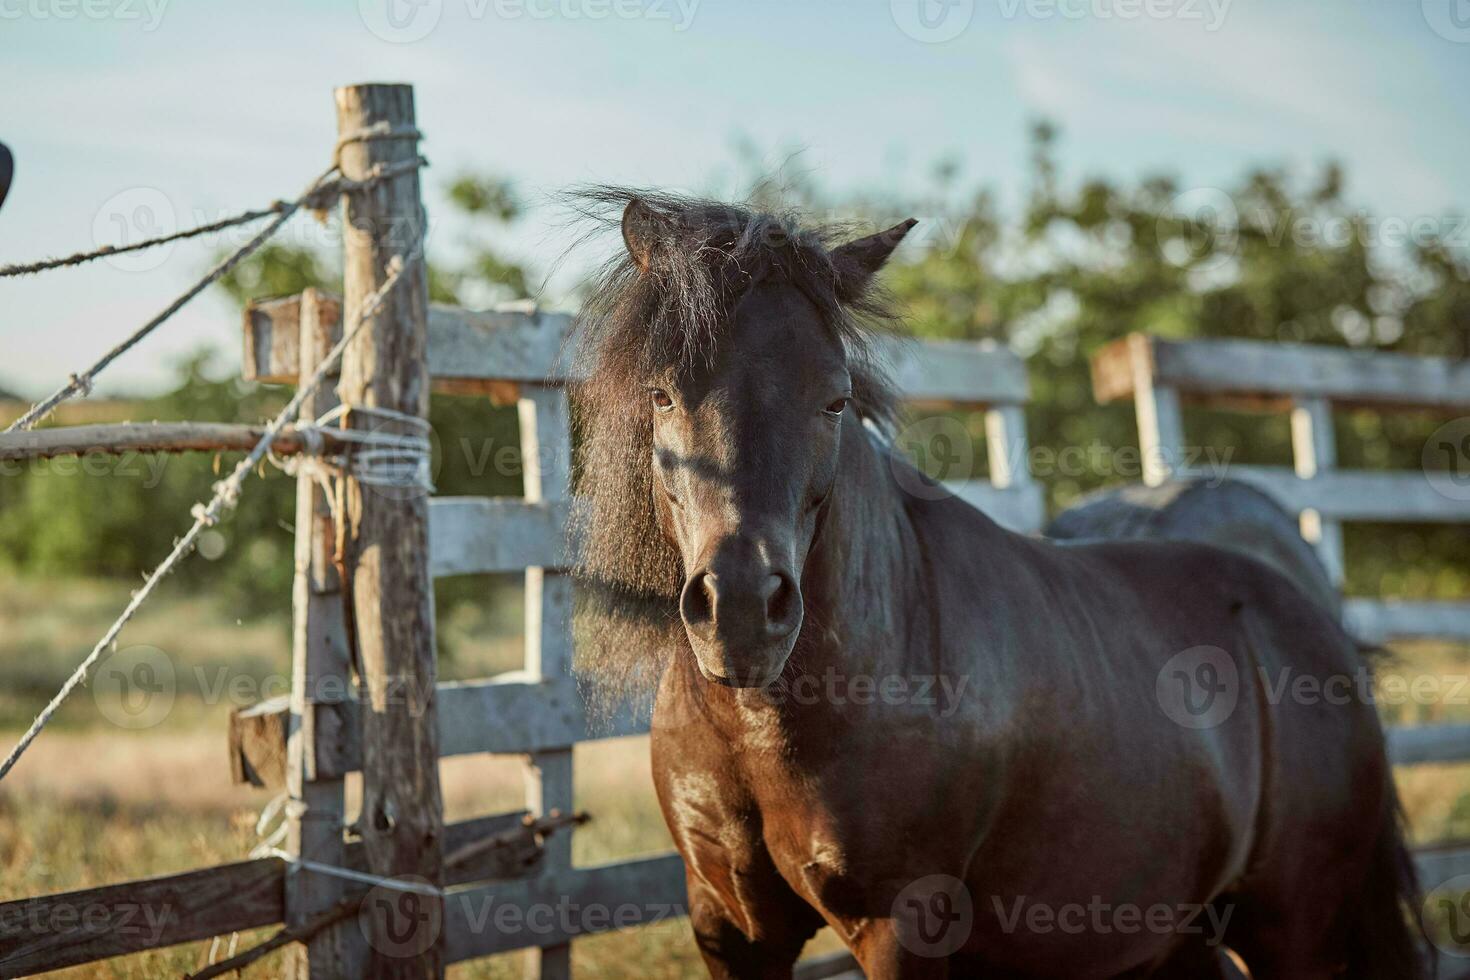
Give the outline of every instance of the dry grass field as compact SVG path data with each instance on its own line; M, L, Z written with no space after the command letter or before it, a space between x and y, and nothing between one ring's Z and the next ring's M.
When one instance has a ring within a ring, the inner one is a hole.
M255 842L254 818L270 794L229 783L224 725L236 691L269 693L287 666L288 623L282 615L241 623L211 597L183 597L176 591L158 597L125 636L124 648L144 643L168 652L178 672L180 694L169 714L154 726L132 730L107 721L89 691L81 692L0 788L0 900L83 887L243 859ZM0 741L8 746L126 599L127 586L112 582L0 580ZM622 739L582 746L577 750L578 806L594 814L594 821L576 833L575 861L586 865L664 850L671 845L653 800L644 739ZM574 945L576 964L585 977L669 978L704 975L685 924L681 919L645 929L590 938ZM447 675L466 678L512 667L518 656L513 594L491 609L460 608L442 620ZM1416 840L1470 836L1470 767L1425 767L1399 774ZM520 761L512 758L476 756L448 760L442 769L449 820L496 812L523 804ZM1438 686L1455 704L1385 704L1384 713L1394 721L1470 720L1470 690L1458 692L1453 679L1470 675L1470 659L1463 650L1427 644L1403 650L1386 672L1450 679ZM58 976L124 978L178 975L207 961L211 943L197 943L66 971ZM519 977L522 957L512 955L451 968L453 977ZM277 961L269 957L244 975L273 977ZM812 952L836 949L835 938L823 935ZM264 933L238 936L241 949Z

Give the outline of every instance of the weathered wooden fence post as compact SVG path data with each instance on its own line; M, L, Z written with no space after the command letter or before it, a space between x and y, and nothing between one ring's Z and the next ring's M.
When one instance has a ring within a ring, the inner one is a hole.
M292 690L287 753L288 851L301 858L333 866L344 864L344 780L339 776L321 777L317 762L341 740L339 704L352 695L352 677L344 627L341 584L334 558L336 533L328 497L311 472L302 472L297 479ZM286 975L297 980L359 975L366 943L354 922L346 921L317 935L307 943L289 946ZM339 322L338 302L309 289L302 294L299 311L299 376L305 384L335 341L334 329ZM341 878L295 870L286 877L286 925L299 925L336 904L342 898L345 882ZM309 423L338 404L333 385L325 385L303 404L300 419Z
M428 565L427 494L414 488L365 484L349 472L345 482L346 576L364 685L362 716L363 807L359 825L370 873L439 886L442 880L443 815L439 782L432 588ZM344 198L344 325L354 324L366 298L386 280L393 257L409 259L403 280L345 354L339 391L344 404L425 417L428 409L427 330L427 274L422 256L409 258L426 232L417 171L411 171ZM342 173L349 179L365 179L373 168L415 160L418 152L412 88L405 85L368 84L336 91ZM442 900L417 893L382 889L369 897L363 921L369 923L370 960L365 975L376 977L443 977ZM400 423L367 413L348 413L349 425L414 435Z

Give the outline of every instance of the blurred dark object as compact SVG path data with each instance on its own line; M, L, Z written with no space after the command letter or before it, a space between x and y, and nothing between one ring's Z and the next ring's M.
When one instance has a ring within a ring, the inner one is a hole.
M1266 494L1238 480L1175 479L1156 487L1133 485L1102 490L1086 496L1054 519L1043 534L1061 540L1142 539L1194 541L1246 553L1282 572L1308 596L1340 618L1341 602L1316 551L1301 536L1296 519Z
M3 206L11 184L14 171L14 162L13 157L9 150L4 144L0 142L0 206Z

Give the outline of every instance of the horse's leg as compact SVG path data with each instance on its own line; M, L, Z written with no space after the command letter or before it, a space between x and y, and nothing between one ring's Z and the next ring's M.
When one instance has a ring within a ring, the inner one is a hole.
M949 958L920 955L908 947L900 938L892 918L866 920L848 943L861 967L866 980L949 980L951 975Z
M772 915L760 924L761 933L753 939L741 929L717 893L692 873L687 876L689 919L699 950L713 980L788 980L805 943L816 930L816 925L805 927L808 919L820 923L813 910L805 906L805 915Z

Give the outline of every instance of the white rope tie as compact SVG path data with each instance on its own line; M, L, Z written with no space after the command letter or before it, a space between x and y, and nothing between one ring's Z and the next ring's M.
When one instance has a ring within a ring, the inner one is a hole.
M91 670L113 644L121 631L161 581L194 546L201 531L217 523L225 511L234 506L244 481L259 462L265 458L279 432L299 413L301 405L317 391L337 365L347 347L365 326L382 308L388 296L401 280L405 271L422 253L424 240L420 239L406 257L394 256L387 265L388 275L380 286L366 298L356 320L318 365L314 373L266 428L257 444L226 478L215 484L215 494L208 503L200 502L190 509L195 522L177 542L164 560L148 577L119 616L64 684L58 693L42 710L0 766L0 781L4 778L40 732L75 689L87 680Z
M333 497L328 479L333 474L348 474L365 485L435 492L431 471L432 445L428 437L431 427L428 421L420 417L385 408L360 405L339 405L312 422L298 425L296 430L303 438L303 454L282 459L271 452L269 460L289 476L309 475L321 485L328 499ZM411 426L420 430L423 435L410 435L373 429L357 429L346 426L352 415L376 416L390 422ZM332 455L324 452L324 432L330 432L335 440L363 446L346 454Z

